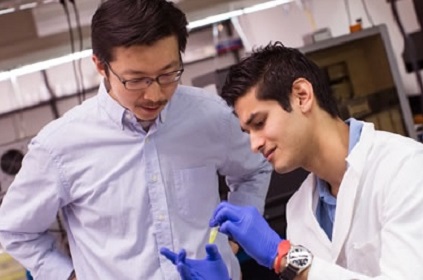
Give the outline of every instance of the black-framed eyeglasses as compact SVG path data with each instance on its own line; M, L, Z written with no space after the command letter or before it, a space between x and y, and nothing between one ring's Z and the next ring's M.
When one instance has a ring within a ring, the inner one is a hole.
M134 79L126 80L123 79L118 75L114 72L108 62L105 63L108 68L119 80L124 86L128 90L139 90L148 88L153 82L157 82L160 85L166 85L177 82L179 81L184 71L184 68L174 71L166 73L159 75L154 78L150 77L143 77Z

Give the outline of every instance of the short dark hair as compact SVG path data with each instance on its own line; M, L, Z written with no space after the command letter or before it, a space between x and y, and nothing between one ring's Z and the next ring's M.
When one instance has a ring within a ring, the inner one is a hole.
M103 62L111 62L113 59L113 49L116 47L128 47L136 45L151 45L161 39L173 35L177 36L179 47L179 51L184 53L188 36L187 24L188 24L185 14L172 3L165 0L107 0L100 5L93 16L91 27L91 36L93 53Z
M222 87L221 96L229 105L233 107L238 99L243 96L252 88L257 86L256 94L259 100L276 100L284 110L290 112L292 109L290 102L290 96L292 92L293 82L299 78L303 78L309 81L312 85L319 106L329 113L333 117L339 116L338 108L335 100L331 92L327 77L320 68L297 49L285 47L281 42L271 43L266 46L253 50L252 54L244 59L240 62L230 67L224 86Z

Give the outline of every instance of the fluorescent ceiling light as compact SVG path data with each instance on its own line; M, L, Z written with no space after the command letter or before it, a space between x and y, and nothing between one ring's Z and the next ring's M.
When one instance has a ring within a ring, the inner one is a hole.
M242 10L235 10L237 11L233 11L216 15L207 17L203 19L191 22L188 25L188 29L191 29L219 22L230 19L230 18L242 15L243 14Z
M46 4L55 2L59 4L59 0L34 0L30 2L27 0L20 0L8 1L8 2L0 0L0 11L0 15L10 13L21 10L34 8L40 4Z
M19 7L20 10L28 9L33 8L37 6L37 3L35 2L31 2L33 3L21 4Z
M8 71L4 72L0 72L0 81L2 81L10 78L32 73L50 68L56 66L76 60L84 58L92 55L92 50L88 49L81 52L77 52L64 56L44 61L28 65Z
M250 7L244 8L243 11L246 14L255 12L271 8L291 2L295 1L293 0L273 0L275 1L270 1L263 3L254 5Z
M43 70L65 63L87 57L92 55L92 50L91 49L80 52L76 52L65 56L44 61L28 65L5 72L0 72L0 81L19 76ZM253 6L229 12L207 17L203 19L190 22L188 25L188 29L200 27L230 19L230 18L263 10L275 7L277 6L295 1L296 0L272 0L264 3L253 5ZM0 15L5 13L14 12L14 8L0 10ZM55 0L44 0L43 3L55 2ZM29 5L38 4L36 3L30 3ZM29 8L27 5L25 8Z
M15 11L15 8L6 8L8 9L4 9L0 10L0 15L10 13Z
M273 0L270 1L254 5L250 7L240 9L233 11L212 16L199 20L193 21L188 24L188 29L191 29L204 26L222 21L230 19L230 18L259 11L275 7L283 4L290 3L296 0Z

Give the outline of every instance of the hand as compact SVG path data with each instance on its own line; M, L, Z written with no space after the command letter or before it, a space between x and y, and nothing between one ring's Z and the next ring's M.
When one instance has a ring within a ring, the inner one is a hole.
M230 240L229 239L229 244L233 253L236 255L239 251L239 247L240 248L238 244L237 243Z
M226 202L221 202L215 210L212 218L210 221L211 228L220 224L219 231L233 238L236 242L240 244L247 254L256 260L260 264L269 268L273 268L273 264L277 254L277 247L281 240L278 234L273 230L270 227L255 207L246 207L236 206Z
M176 266L178 271L181 276L182 280L230 280L228 271L224 262L215 244L207 244L205 248L207 254L206 258L200 260L186 259L186 251L183 249L177 254L173 252L166 248L161 248L159 252L172 262Z

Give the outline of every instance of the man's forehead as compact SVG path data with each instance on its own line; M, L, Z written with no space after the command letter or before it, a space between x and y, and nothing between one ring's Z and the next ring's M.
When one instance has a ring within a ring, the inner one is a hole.
M238 118L242 127L247 126L250 124L251 120L255 117L257 113L257 109L258 101L255 97L255 96L251 94L247 94L238 99L235 104L234 109L234 113Z

